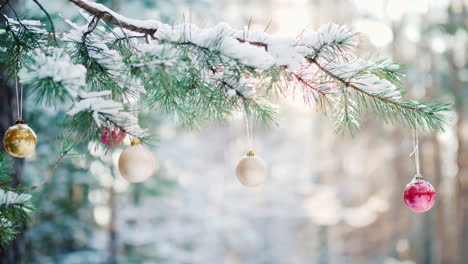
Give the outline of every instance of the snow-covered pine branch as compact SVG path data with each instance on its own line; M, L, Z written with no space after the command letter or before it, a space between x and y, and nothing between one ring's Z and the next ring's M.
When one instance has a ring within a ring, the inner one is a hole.
M47 36L48 32L42 27L44 26L40 21L34 20L16 20L3 15L5 21L5 25L0 32L0 68L5 76L12 78L16 77L26 58L23 55L32 50L47 44Z
M29 209L27 208L30 204L31 195L26 193L17 193L13 191L4 190L0 189L0 207L4 208L5 207L24 207L26 211L27 210Z
M108 99L104 99L104 97L110 97L112 91L87 92L86 83L86 69L83 65L72 63L68 54L61 48L52 47L45 52L39 49L33 50L28 56L29 59L20 71L19 76L20 83L35 91L41 96L36 97L42 99L51 104L57 104L57 101L64 102L70 102L73 104L71 108L67 113L73 120L78 113L92 116L95 124L88 124L91 131L95 128L99 129L107 125L117 126L121 128L130 135L141 138L147 136L147 131L143 129L139 126L136 114L126 111L122 103Z
M333 24L324 25L317 32L311 31L305 31L299 38L276 37L263 32L249 32L245 30L236 30L224 23L208 29L201 29L192 24L186 24L171 26L155 20L142 20L130 19L112 11L103 5L86 0L68 0L86 11L119 27L135 32L144 34L149 38L155 39L160 43L168 43L184 45L193 45L233 59L240 63L258 70L264 70L274 67L279 67L290 73L290 77L301 83L308 92L312 91L314 97L323 100L322 95L331 91L334 111L343 112L343 91L336 90L343 86L353 88L361 96L360 100L356 100L356 113L366 109L379 114L387 121L392 121L416 128L442 129L445 117L440 112L448 110L447 103L417 104L401 99L401 94L394 81L398 79L399 71L394 67L389 69L389 64L385 65L386 69L376 63L373 68L369 63L356 58L352 52L358 43L358 36L347 28ZM306 82L307 78L300 75L298 70L307 63L315 64L315 69L322 75L326 75L315 83ZM336 89L328 89L330 80L335 83ZM352 96L350 89L345 89L344 92L349 93L348 98ZM375 104L367 104L368 101L378 102ZM346 80L352 77L356 77L351 80Z
M67 43L65 50L72 63L84 66L86 86L76 92L112 91L109 99L98 98L75 101L75 109L82 108L90 111L78 111L73 115L74 125L99 127L101 121L114 122L121 125L126 121L136 134L144 131L135 128L137 121L134 114L125 111L130 101L138 101L142 106L168 113L187 125L196 125L206 120L215 119L227 122L236 111L247 111L258 120L274 120L276 109L268 100L274 89L283 97L289 87L300 87L306 102L314 102L319 106L337 113L339 127L356 127L358 117L363 112L368 111L376 114L385 120L420 129L442 130L445 118L442 112L449 110L447 104L442 102L419 103L402 99L400 78L402 73L398 66L386 59L373 62L356 58L354 51L358 43L358 36L345 26L330 24L323 25L317 31L307 30L296 37L281 37L262 32L235 29L224 23L219 24L211 28L202 29L193 24L169 25L156 20L142 20L126 18L101 4L86 0L68 0L92 15L83 14L87 24L79 25L66 20L72 30L59 35L59 41ZM37 80L43 67L36 65L29 66L20 73L25 83ZM57 82L56 95L75 90L76 80L69 84ZM20 45L21 41L12 31L1 35L11 43ZM33 47L47 52L49 43ZM47 66L46 70L56 69L60 74L59 66ZM35 63L41 62L41 56L36 53ZM17 57L23 58L27 52L20 52ZM106 22L116 26L112 30ZM23 64L18 63L15 67L23 68ZM47 95L38 93L39 98ZM122 117L119 121L116 112ZM45 35L41 28L40 34Z
M32 208L31 195L26 193L19 193L6 189L0 189L0 245L4 245L11 241L15 236L17 232L16 228L24 222L28 218ZM5 162L5 160L0 160L0 163Z
M72 100L76 98L79 90L86 87L86 69L83 65L77 64L73 64L68 54L62 48L52 48L46 52L40 49L33 50L28 57L29 59L21 69L18 75L21 84L38 90L42 95L37 98L44 100L50 104L55 103L56 100L63 102Z
M113 11L101 4L85 0L68 0L90 13L117 26L131 31L148 35L148 37L164 43L171 43L177 45L192 45L213 51L237 60L241 63L259 69L267 69L273 66L282 66L291 71L296 71L300 65L304 63L304 57L313 57L321 52L321 56L327 56L336 57L339 52L351 51L358 43L357 35L350 31L347 27L334 24L323 25L318 31L305 31L300 38L274 36L264 32L250 32L246 30L237 30L225 23L221 23L211 28L203 29L193 24L170 25L154 20L140 20L127 18Z
M80 92L77 98L79 98L67 113L70 117L75 118L80 113L90 113L97 128L103 127L103 124L110 123L115 126L119 127L129 134L135 137L142 138L148 136L147 130L140 127L138 123L138 119L135 113L125 111L124 106L122 103L109 99L103 98L111 95L111 91L101 91L99 92Z
M73 57L75 62L84 65L88 69L87 73L88 85L91 90L111 90L113 98L118 99L125 99L138 97L139 93L144 92L144 89L139 79L133 77L130 73L131 68L125 63L122 54L117 50L109 48L109 39L115 39L118 35L112 32L108 33L104 27L99 25L97 21L83 13L82 14L89 23L84 25L80 26L68 20L64 20L73 28L63 35L63 39L68 45L67 47ZM90 26L95 28L92 30Z

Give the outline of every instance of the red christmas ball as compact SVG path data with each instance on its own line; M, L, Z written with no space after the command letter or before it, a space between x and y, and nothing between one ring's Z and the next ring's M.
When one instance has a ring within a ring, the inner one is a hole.
M434 188L430 183L426 181L421 179L415 178L412 182L407 185L404 192L404 200L407 207L414 212L421 213L425 212L431 209L435 203L437 198L436 192Z
M114 127L112 131L109 127L105 127L101 133L101 142L106 145L109 146L113 146L120 145L125 138L127 134L127 133L119 127Z

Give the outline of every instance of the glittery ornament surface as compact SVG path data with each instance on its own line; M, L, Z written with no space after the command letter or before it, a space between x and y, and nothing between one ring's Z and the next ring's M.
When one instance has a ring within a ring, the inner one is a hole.
M407 207L412 211L421 213L430 210L436 201L437 197L434 187L428 182L423 180L415 180L410 183L406 186L404 193L404 200Z
M34 132L28 125L24 124L16 124L7 130L4 136L3 142L5 150L11 155L15 157L22 158L31 154L34 150L36 146L37 142L37 138Z

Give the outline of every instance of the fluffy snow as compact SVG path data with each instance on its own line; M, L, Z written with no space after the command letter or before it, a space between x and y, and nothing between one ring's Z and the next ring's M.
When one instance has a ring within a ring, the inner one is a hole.
M363 90L372 94L380 94L384 93L386 97L390 97L393 99L401 99L401 92L397 90L395 86L390 82L386 80L383 80L371 74L362 74L364 75L359 75L350 82L352 84L358 88Z
M348 27L331 23L320 26L318 31L307 30L302 34L300 39L297 43L297 48L300 54L302 54L305 56L316 56L321 47L325 47L328 45L342 43L342 47L347 47L346 49L348 50L354 47L356 47L359 41L358 36L351 31ZM320 54L323 56L328 56L325 54Z
M20 204L24 204L30 200L31 199L31 195L30 194L22 193L21 194L11 191L1 190L0 188L0 205Z
M137 63L132 63L131 66L134 67L152 66L163 65L169 66L175 64L180 57L179 52L174 46L167 44L163 44L155 43L153 44L144 44L139 46L138 48L141 53L141 58L144 58L144 61Z
M368 62L365 61L360 59L358 59L351 62L345 62L335 63L329 64L324 66L327 70L328 71L338 77L346 81L350 81L355 76L363 71L368 69Z
M254 98L256 95L256 89L254 84L251 79L245 78L243 77L238 80L235 79L229 76L226 76L221 72L214 75L214 79L221 82L225 83L229 88L226 92L228 96L232 97L239 93L245 98Z
M125 64L121 55L118 51L109 49L107 45L109 36L106 32L105 28L98 25L92 34L87 35L88 45L88 55L102 66L105 70L107 75L108 75L122 88L127 87L131 88L132 94L126 96L130 96L141 93L145 93L145 89L140 80L130 77L129 68ZM70 49L74 49L73 42L81 42L83 37L83 34L89 30L87 25L80 26L68 20L64 21L72 27L72 28L69 32L65 33L63 38L66 41L72 42L68 47ZM89 22L91 18L83 14L85 18ZM115 37L111 39L115 39Z
M385 96L390 97L394 99L401 99L401 93L395 86L395 85L388 81L380 78L374 75L369 73L370 70L375 69L380 66L379 64L375 65L367 61L359 59L350 62L332 63L324 65L323 66L325 69L334 75L360 89L375 95L385 93ZM393 65L389 63L389 67L392 67Z
M23 67L19 72L19 78L21 83L34 85L44 79L51 79L58 85L64 88L72 97L76 97L78 90L86 85L86 68L82 65L72 63L70 57L60 48L53 48L49 51L51 55L47 55L40 49L34 50L31 54L32 62L25 65Z
M358 41L357 36L350 31L347 27L334 24L327 24L320 27L318 31L307 31L298 38L273 36L264 32L250 32L246 29L240 30L234 29L225 23L221 23L211 28L202 29L193 24L186 23L178 25L169 25L156 20L146 20L130 19L119 14L113 11L101 4L85 0L80 1L102 12L107 12L123 23L128 24L151 31L155 31L153 37L161 41L176 43L190 43L194 45L216 51L226 56L233 58L246 65L261 69L267 69L273 66L285 66L290 71L296 71L304 61L304 56L312 54L323 44L340 43L346 43L346 46L351 47L356 45Z
M38 34L48 34L47 30L43 29L44 24L43 24L38 20L20 20L21 24L17 20L7 17L9 23L12 27L13 30L17 31L20 27L20 25L24 25L28 30L30 32Z
M75 103L67 113L68 115L72 116L83 111L88 111L92 112L93 119L98 127L102 127L102 122L108 119L119 125L128 133L132 135L141 137L145 136L149 133L139 126L137 117L134 113L126 112L122 103L103 98L105 96L109 96L112 91L102 91L100 92L80 92L79 96L80 100Z

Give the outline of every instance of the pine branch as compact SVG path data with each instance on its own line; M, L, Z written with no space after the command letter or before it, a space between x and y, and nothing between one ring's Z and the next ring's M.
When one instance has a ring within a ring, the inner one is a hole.
M12 164L11 160L7 154L5 153L7 152L2 152L4 153L0 153L0 186L2 186L4 185L11 180L10 174L12 170Z
M27 53L36 48L42 49L46 42L46 38L47 32L42 28L42 24L35 21L26 20L24 21L11 19L2 14L5 20L6 26L4 29L4 33L0 34L0 53L0 70L7 76L12 78L17 76L18 72L24 64L24 60L28 59Z
M148 94L142 99L152 108L157 107L173 115L187 125L213 117L224 120L245 103L257 103L258 107L267 107L256 112L260 114L271 113L266 105L258 102L281 81L281 74L288 80L293 80L303 88L305 101L314 101L321 106L331 104L348 118L341 119L352 125L356 119L352 118L359 110L368 109L380 115L387 121L394 121L413 127L442 129L445 118L440 112L448 109L446 104L419 103L401 100L399 88L401 84L401 71L389 61L379 61L375 63L353 64L355 60L352 52L358 41L357 36L346 27L333 24L324 25L316 32L307 30L297 38L275 37L263 32L252 32L234 29L225 24L220 24L212 28L201 29L191 23L173 26L154 20L140 20L127 18L98 3L86 0L68 0L94 16L88 18L87 29L67 21L74 29L64 35L64 39L73 43L70 50L75 63L83 64L87 68L86 82L89 90L112 90L112 99L122 103L128 100L128 95L137 98L140 92ZM116 116L108 115L94 110L77 114L73 120L92 126L92 119L99 125L100 115L106 122L115 121ZM107 28L98 25L102 20L120 28L119 32L114 30L109 34ZM138 45L141 38L156 40L156 44ZM311 78L310 74L319 76L318 80ZM340 95L343 90L347 93L346 98ZM162 47L167 48L168 53L155 51L163 51ZM303 64L306 60L315 67ZM64 88L57 86L56 92ZM121 120L115 124L122 126ZM154 52L148 56L146 51ZM44 82L46 88L51 85Z
M72 147L68 149L66 149L64 150L59 157L55 163L47 177L42 181L38 184L34 186L27 188L22 188L16 190L18 191L25 192L34 190L41 187L47 183L54 175L56 170L58 167L62 162L66 155L71 151ZM1 207L1 203L0 205Z
M68 0L71 2L90 13L99 18L107 21L112 24L116 26L120 26L123 28L139 33L143 33L152 37L157 30L157 28L151 28L139 27L131 23L127 22L127 20L122 18L122 16L116 13L102 5L92 2L80 0Z
M33 209L31 201L31 195L17 190L13 190L7 187L8 182L10 179L9 175L12 173L12 166L11 161L5 153L0 153L0 226L0 245L5 245L16 237L17 232L16 228L29 218L29 212Z
M365 97L359 97L360 101L367 109L371 109L375 112L382 115L387 120L392 120L413 128L425 128L439 130L443 130L446 117L440 113L442 112L449 111L449 104L445 102L430 104L421 104L409 101L400 100L393 97L392 91L385 91L378 93L372 93L361 88L349 80L346 80L338 76L327 69L316 59L311 58L309 61L318 67L323 72L334 80L337 81L346 87L351 88L360 94L376 100L378 102L368 102ZM395 117L391 116L391 114L398 114L401 116ZM388 108L388 106L392 106L392 108Z
M318 88L312 85L308 82L303 79L300 75L296 73L292 73L293 76L301 83L309 88L322 95L322 96L326 96L326 93Z
M55 28L54 24L50 15L44 7L40 4L38 0L33 0L34 3L41 9L48 19L51 25L51 29L53 37L56 47L59 47L59 45L56 37Z

